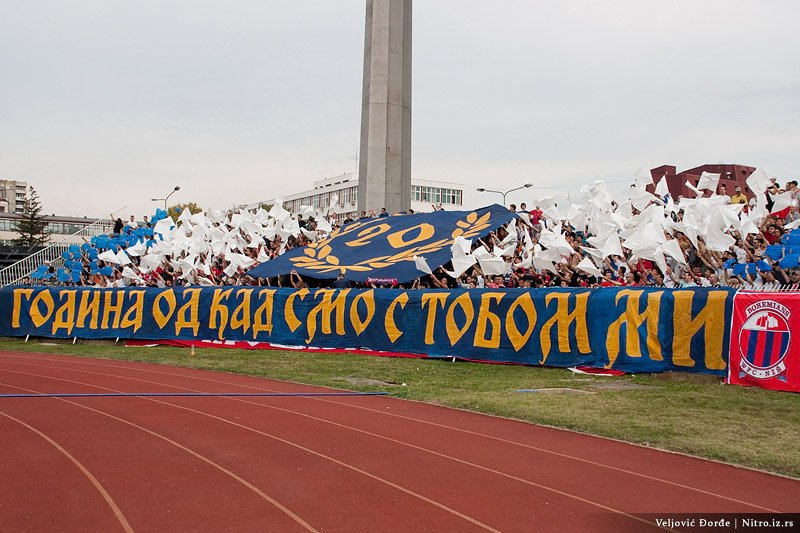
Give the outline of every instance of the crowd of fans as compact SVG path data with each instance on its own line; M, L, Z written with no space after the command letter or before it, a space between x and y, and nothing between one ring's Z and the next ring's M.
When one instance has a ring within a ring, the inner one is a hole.
M152 218L115 220L113 232L69 248L58 265L42 264L24 283L92 287L263 285L286 287L466 288L609 287L728 287L755 290L782 290L800 287L800 217L797 182L791 180L782 189L773 177L761 187L755 178L747 197L738 186L730 197L724 185L701 191L693 198L676 198L644 190L652 184L638 180L626 201L617 202L601 182L583 188L579 202L558 206L551 197L509 208L519 216L506 226L468 244L468 254L479 258L461 272L454 270L454 260L409 283L399 284L393 280L376 278L362 284L350 283L344 274L334 281L301 277L296 271L274 279L254 279L246 273L254 266L322 238L338 227L336 218L307 207L302 213L290 214L277 202L270 210L199 213L182 212L175 222L161 209ZM385 210L360 213L363 218L391 216ZM488 256L496 257L490 270L480 258ZM496 268L500 257L506 266Z

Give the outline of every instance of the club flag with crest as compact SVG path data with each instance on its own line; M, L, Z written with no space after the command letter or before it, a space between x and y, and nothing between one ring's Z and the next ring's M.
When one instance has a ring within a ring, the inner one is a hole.
M777 390L800 392L800 327L800 293L783 292L779 293L753 292L740 292L734 297L729 363L727 383Z

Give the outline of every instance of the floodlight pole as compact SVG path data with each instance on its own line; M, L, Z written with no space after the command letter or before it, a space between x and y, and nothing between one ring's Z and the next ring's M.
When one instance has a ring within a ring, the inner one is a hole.
M164 203L164 211L167 211L167 202L170 197L176 192L180 190L180 186L175 186L171 192L164 198L151 198L151 201L163 201Z
M480 188L477 189L478 192L485 192L496 193L502 195L503 199L503 205L506 206L506 198L509 193L517 191L525 188L529 188L534 185L531 183L527 183L521 186L511 189L504 192L502 191Z

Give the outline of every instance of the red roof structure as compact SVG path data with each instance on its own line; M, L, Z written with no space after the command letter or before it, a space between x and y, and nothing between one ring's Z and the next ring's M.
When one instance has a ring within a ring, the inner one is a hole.
M719 186L725 185L727 196L735 195L735 186L740 185L745 195L749 198L754 196L747 185L746 180L757 168L735 164L706 164L677 173L675 165L664 165L651 169L651 174L656 184L663 178L667 180L667 186L672 197L676 200L680 197L696 197L695 193L685 185L687 181L696 186L703 172L720 174ZM650 192L654 192L655 186L651 185L647 187ZM706 196L710 196L710 192L704 191ZM719 193L719 189L713 192Z

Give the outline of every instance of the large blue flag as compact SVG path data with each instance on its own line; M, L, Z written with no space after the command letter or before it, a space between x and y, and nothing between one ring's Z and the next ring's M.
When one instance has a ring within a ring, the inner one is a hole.
M742 304L738 309L754 311L744 327L764 327L766 332L731 328L733 290L708 288L670 289L627 287L596 289L462 289L442 290L340 289L292 289L254 286L149 288L39 287L0 287L0 336L66 338L164 340L264 343L350 350L358 348L388 352L529 365L606 367L631 372L656 372L671 370L725 374L729 354L740 359L733 377L749 371L761 384L767 377L777 387L787 375L792 389L797 363L790 339L793 325L788 314L798 313L755 292L757 299ZM788 293L781 301L799 300L793 306L800 307L800 299ZM739 343L730 351L730 342Z
M303 276L321 279L337 278L341 271L349 281L365 282L371 278L393 279L400 283L409 282L425 274L415 266L414 256L425 258L432 270L446 263L452 258L451 246L458 236L469 239L480 238L514 219L516 215L500 205L496 204L473 211L437 211L432 213L383 217L359 220L348 224L331 233L329 237L306 247L293 249L279 257L253 268L248 274L255 277L266 278L289 274L293 269Z

